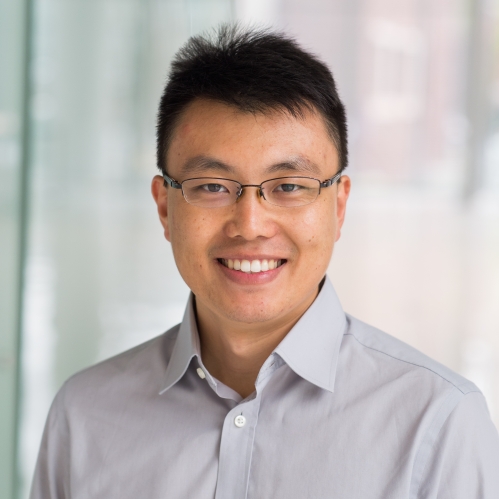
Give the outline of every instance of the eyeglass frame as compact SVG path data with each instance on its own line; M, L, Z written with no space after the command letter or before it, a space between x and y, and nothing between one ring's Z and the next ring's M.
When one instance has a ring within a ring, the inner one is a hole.
M319 182L319 191L316 198L311 202L306 204L312 204L320 195L322 188L326 188L341 180L342 170L340 170L332 177L323 181L320 180L313 177L301 176L279 177L268 179L259 184L242 184L236 180L218 177L201 177L189 178L179 182L166 174L166 172L162 172L162 176L164 180L164 187L168 185L173 188L181 190L184 200L190 204L185 197L182 185L185 181L207 179L216 180L222 180L234 182L240 186L235 202L230 204L236 204L243 192L244 188L249 187L255 187L259 189L259 195L266 201L275 206L279 206L268 201L265 197L262 187L264 183L274 180L278 180L288 178L301 178L315 180Z

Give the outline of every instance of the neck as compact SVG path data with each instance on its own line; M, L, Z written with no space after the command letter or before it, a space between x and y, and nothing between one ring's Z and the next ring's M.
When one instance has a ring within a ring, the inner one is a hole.
M203 362L210 374L245 398L255 390L255 382L262 365L317 297L317 292L284 317L269 322L251 323L241 323L219 316L200 302L196 302L196 313L201 346L201 354Z

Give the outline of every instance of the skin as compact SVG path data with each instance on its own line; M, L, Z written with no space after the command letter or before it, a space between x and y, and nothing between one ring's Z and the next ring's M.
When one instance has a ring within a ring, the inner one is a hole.
M261 198L255 188L246 188L237 203L230 206L206 209L188 204L179 190L164 186L162 176L156 176L151 185L166 239L171 242L176 264L183 278L196 297L196 310L203 363L211 374L244 397L254 392L256 378L263 363L316 298L319 284L327 270L335 242L339 239L350 188L350 179L343 175L340 182L322 190L316 201L306 206L287 208L273 206ZM339 169L337 151L320 114L305 110L303 118L296 118L284 112L275 111L254 115L217 102L199 99L191 103L181 116L168 151L166 161L168 174L177 181L204 176L229 178L245 184L258 184L270 178L293 175L311 176L322 181L333 176ZM286 259L286 263L269 277L257 274L233 278L234 274L220 264L217 258L262 258ZM183 168L189 161L200 156L209 157L230 167L230 172L220 168L199 168L194 172L184 173ZM298 158L316 166L316 173L303 170L300 164L275 172L267 171L272 165L289 162Z

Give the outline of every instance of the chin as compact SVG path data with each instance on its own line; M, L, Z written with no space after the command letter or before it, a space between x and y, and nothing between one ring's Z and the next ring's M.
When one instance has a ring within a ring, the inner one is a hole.
M249 305L251 304L246 304L238 306L225 306L221 307L221 313L228 319L235 322L248 323L254 323L270 321L280 315L278 309L275 304L271 307L267 304L263 304L260 302L259 304Z

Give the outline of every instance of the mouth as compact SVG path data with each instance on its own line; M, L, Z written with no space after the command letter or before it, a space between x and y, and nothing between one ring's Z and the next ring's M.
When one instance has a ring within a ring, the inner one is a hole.
M286 263L287 259L276 259L250 260L228 259L218 258L217 260L219 263L232 270L239 271L248 274L264 272L276 269Z

